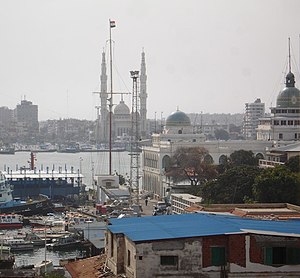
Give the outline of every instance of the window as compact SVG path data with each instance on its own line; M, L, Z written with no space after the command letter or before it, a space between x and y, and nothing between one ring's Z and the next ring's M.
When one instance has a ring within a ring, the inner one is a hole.
M272 265L281 265L286 264L291 265L300 264L300 248L296 248L278 247L266 247L265 250L265 264Z
M211 264L214 266L221 266L226 264L225 253L225 247L212 247L211 250Z
M178 256L161 256L160 259L160 264L166 266L176 266L178 263Z
M131 262L130 260L131 258L131 254L129 249L127 252L127 266L130 266Z
M111 235L111 257L113 257L114 253L114 239L112 233Z
M279 139L283 139L283 134L279 133Z

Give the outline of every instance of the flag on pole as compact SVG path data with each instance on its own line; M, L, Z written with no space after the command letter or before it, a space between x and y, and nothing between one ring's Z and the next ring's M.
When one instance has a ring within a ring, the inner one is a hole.
M116 27L115 21L113 20L114 21L110 21L110 28L112 28Z

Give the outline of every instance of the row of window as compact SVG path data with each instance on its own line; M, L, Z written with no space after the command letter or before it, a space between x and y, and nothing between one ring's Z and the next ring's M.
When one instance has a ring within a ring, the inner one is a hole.
M277 126L275 125L279 126L278 125L284 126L286 125L290 126L294 126L292 125L296 126L300 125L300 120L274 120L274 125Z
M276 109L276 114L288 114L286 113L298 114L300 113L300 109ZM272 113L274 113L273 110Z
M295 133L294 135L294 139L300 139L300 133ZM283 140L284 138L283 139L283 134L281 133L278 134L278 139Z

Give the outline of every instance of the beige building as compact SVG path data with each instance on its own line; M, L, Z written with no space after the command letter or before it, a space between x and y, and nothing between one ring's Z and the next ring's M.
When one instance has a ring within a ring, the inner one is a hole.
M167 194L167 189L171 186L170 181L165 176L165 169L168 162L178 147L203 147L208 150L209 153L205 159L215 164L220 164L235 151L243 149L244 150L251 150L258 158L265 158L266 148L272 146L272 141L242 140L234 140L222 141L218 140L210 141L206 140L205 135L201 134L193 133L193 128L190 119L184 112L177 110L167 117L163 133L152 135L152 146L147 146L143 147L142 155L143 177L143 191L153 192L156 198L164 198ZM179 187L177 192L176 185L172 185L172 190L174 193L181 193Z

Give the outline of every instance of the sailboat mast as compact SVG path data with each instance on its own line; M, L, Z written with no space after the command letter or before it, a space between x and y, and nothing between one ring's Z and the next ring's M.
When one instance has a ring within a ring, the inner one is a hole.
M112 175L112 114L113 96L113 88L112 69L112 44L111 33L111 29L115 27L115 22L109 19L109 37L110 61L110 90L109 109L109 175Z

